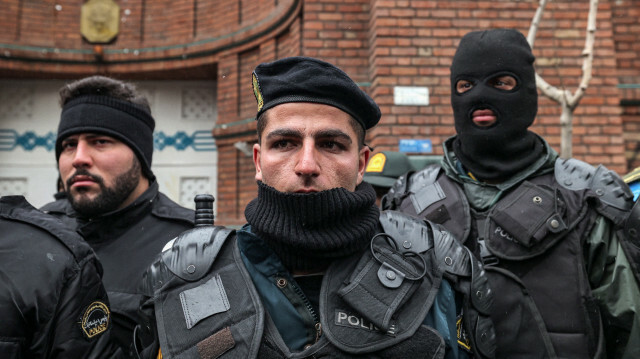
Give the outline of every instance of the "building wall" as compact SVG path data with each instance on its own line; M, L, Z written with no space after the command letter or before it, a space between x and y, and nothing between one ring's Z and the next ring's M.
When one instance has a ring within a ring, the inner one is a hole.
M526 34L539 2L535 0L459 0L453 1L387 0L156 1L144 0L119 1L121 17L119 35L113 42L97 46L83 41L78 31L79 7L76 1L37 2L22 0L1 0L0 16L7 21L0 36L0 78L71 78L93 73L108 73L136 79L164 81L175 79L208 79L217 84L217 123L210 126L218 151L217 223L237 225L244 222L243 208L256 194L251 148L256 141L254 117L256 107L251 88L250 72L258 63L294 55L313 56L337 64L368 92L380 106L383 114L380 124L369 133L368 143L377 150L397 150L401 139L431 140L433 155L442 154L441 143L454 133L450 101L449 66L459 40L467 31L498 27L514 27ZM637 85L640 81L640 64L637 60L640 0L600 0L599 4L592 80L575 113L573 135L573 153L576 158L595 164L600 163L621 174L636 166L635 155L640 137ZM534 45L537 72L550 84L575 92L582 75L582 54L589 1L559 0L547 4ZM538 117L531 129L545 137L555 149L560 150L560 105L541 95ZM398 86L422 87L429 91L428 105L397 105L393 97Z
M613 9L613 30L616 52L615 56L618 74L620 93L620 103L622 108L623 130L623 136L625 144L625 158L629 170L640 166L640 57L640 24L638 20L640 16L640 0L621 0L615 2Z

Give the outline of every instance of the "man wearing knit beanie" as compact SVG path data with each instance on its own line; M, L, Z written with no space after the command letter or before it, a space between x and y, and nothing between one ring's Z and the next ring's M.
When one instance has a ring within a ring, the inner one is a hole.
M43 210L63 220L67 225L81 234L97 254L104 269L103 281L112 307L114 324L112 334L126 356L130 356L131 341L138 303L141 297L138 287L144 270L161 250L167 235L175 235L193 226L194 212L181 207L160 192L151 168L153 149L153 132L155 125L148 102L132 84L101 76L92 76L68 84L59 90L62 109L55 148L61 182L67 196L44 206Z
M640 244L637 239L639 215L628 215L633 205L631 192L616 173L601 166L595 167L575 159L560 159L554 149L540 136L529 130L536 117L538 106L533 53L524 35L513 29L494 29L469 32L461 40L451 65L451 98L456 135L444 143L444 158L441 164L428 167L403 178L393 186L388 194L385 209L393 209L441 224L461 239L485 264L490 286L496 294L491 315L496 330L497 358L640 358L640 292L636 276L640 276Z
M472 334L469 348L480 358L491 357L493 338L492 325L486 315L492 296L477 260L447 233L427 223L394 212L380 213L375 204L375 190L362 179L371 149L364 143L366 130L376 125L381 116L378 105L339 68L320 60L306 57L292 57L258 65L252 75L253 90L258 104L257 120L258 142L252 147L259 195L245 209L246 225L236 232L220 227L201 227L184 233L167 245L161 257L148 270L145 283L149 296L141 307L144 320L138 327L139 343L153 343L140 351L142 357L185 358L217 357L252 358L322 357L439 358L465 358L468 352L457 343L456 316L461 313L460 303L466 303L460 327ZM443 260L457 269L448 272L445 281ZM470 292L480 293L478 301L470 301Z

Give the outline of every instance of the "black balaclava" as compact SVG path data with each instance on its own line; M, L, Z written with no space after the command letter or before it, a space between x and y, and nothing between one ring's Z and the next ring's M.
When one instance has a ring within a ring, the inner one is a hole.
M520 32L510 29L494 29L467 33L462 39L454 56L451 68L451 101L454 114L457 137L453 143L453 150L466 169L479 179L488 180L502 180L528 167L540 156L543 150L543 145L532 132L526 130L534 121L537 111L537 93L533 63L535 58L526 39ZM496 116L497 122L489 127L483 128L475 125L472 121L472 113L479 109L491 109ZM492 87L488 81L503 75L511 75L518 82L514 89L507 91ZM456 83L460 80L468 80L474 85L471 89L463 93L456 92Z

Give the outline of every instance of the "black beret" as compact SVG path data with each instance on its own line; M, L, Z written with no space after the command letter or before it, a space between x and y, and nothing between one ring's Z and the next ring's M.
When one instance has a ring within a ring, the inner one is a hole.
M381 112L376 103L343 71L331 64L317 59L305 57L288 57L269 63L264 63L257 66L253 73L253 91L259 106L256 119L265 111L280 104L294 102L309 102L329 105L337 108L349 114L363 126L365 130L375 126L381 118Z

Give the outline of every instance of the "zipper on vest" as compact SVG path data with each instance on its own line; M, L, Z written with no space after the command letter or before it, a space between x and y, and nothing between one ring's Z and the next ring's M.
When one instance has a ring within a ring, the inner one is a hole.
M315 342L317 343L320 338L322 334L322 326L320 322L317 322L315 325L316 333L316 337Z
M297 284L292 285L292 286L298 296L302 299L305 306L307 310L313 319L314 321L314 327L316 331L316 335L314 343L318 341L322 333L322 327L317 314L312 306L310 301Z
M315 332L314 344L319 340L322 334L322 327L319 318L310 301L298 285L294 282L290 281L283 277L277 277L276 284L289 299L294 306L301 309L304 313L299 310L298 311L301 316L303 321L308 325L314 328Z

